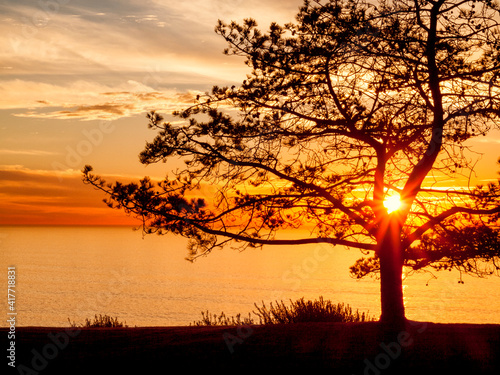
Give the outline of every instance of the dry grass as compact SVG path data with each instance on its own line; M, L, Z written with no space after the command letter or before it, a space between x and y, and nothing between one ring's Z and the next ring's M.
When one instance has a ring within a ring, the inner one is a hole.
M319 299L312 301L302 298L294 302L290 300L290 306L286 306L283 301L275 303L275 306L271 303L268 309L263 302L262 307L256 306L261 324L305 323L306 322L340 322L344 323L351 322L358 322L373 321L374 319L364 312L360 313L359 310L354 311L349 305L342 303L335 304L328 300L319 297Z
M128 327L126 324L118 321L117 317L114 318L108 315L103 315L99 314L99 315L96 314L93 321L87 318L85 320L84 324L78 326L75 322L71 322L69 318L68 319L71 327L90 328L124 328Z
M335 304L328 300L324 300L322 296L318 300L313 301L302 298L295 301L290 301L290 305L287 306L283 301L271 303L268 308L263 301L261 306L255 305L257 311L252 312L256 316L256 320L252 318L251 314L244 318L239 314L234 317L228 317L223 312L219 315L206 312L202 312L202 319L198 321L193 322L192 325L199 326L231 326L255 324L267 325L274 324L307 323L305 322L343 322L341 323L374 321L375 319L371 317L365 312L354 311L349 305L342 303Z

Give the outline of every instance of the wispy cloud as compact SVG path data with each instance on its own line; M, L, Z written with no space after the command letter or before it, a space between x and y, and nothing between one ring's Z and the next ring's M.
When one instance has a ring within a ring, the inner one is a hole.
M0 155L19 155L40 156L46 156L57 155L58 153L48 151L40 150L18 150L4 149L0 149Z
M111 120L143 113L153 109L168 111L193 104L195 97L199 92L194 91L180 92L168 90L162 92L154 91L138 82L130 81L117 87L106 86L101 84L83 81L73 82L66 86L17 80L0 83L0 94L3 98L0 108L21 109L26 108L26 110L14 113L14 116L51 119L64 119L68 118L86 120L104 119Z
M272 20L284 23L292 20L303 0L196 0L188 1L166 0L119 0L56 0L52 1L4 0L0 17L0 132L0 155L7 166L0 166L0 223L45 223L49 221L63 223L108 221L115 212L101 204L102 195L81 183L81 174L75 163L65 163L69 168L54 170L42 170L68 159L67 153L88 140L81 135L94 124L81 122L88 120L121 120L115 131L85 159L97 167L97 163L111 165L108 170L116 170L117 163L109 163L113 156L141 148L147 137L138 132L124 132L132 121L127 118L152 110L168 113L192 104L196 94L210 89L212 85L239 84L248 71L241 58L224 56L222 52L227 43L213 31L218 19L240 21L248 17L256 18L264 30ZM122 181L139 171L134 165L117 168L130 176L115 176ZM123 213L116 213L117 217L123 218Z
M500 144L500 139L498 138L494 138L490 136L491 137L483 138L477 138L470 140L473 142L482 143L499 144Z
M122 212L110 209L102 202L103 194L81 182L81 171L68 171L65 175L64 182L59 182L59 172L52 170L33 170L19 165L13 166L0 166L0 224L125 224L138 223L137 221L128 217Z
M248 71L240 59L223 56L222 51L226 45L224 40L212 31L219 18L228 21L251 17L259 19L264 29L272 21L290 22L302 1L226 0L195 0L188 2L168 0L154 0L146 2L131 0L116 2L92 0L80 0L45 2L36 2L25 0L3 1L0 19L0 38L4 42L0 52L0 59L4 76L0 81L1 109L24 109L16 116L51 119L115 119L135 114L153 106L184 104L183 95L190 90L205 90L215 84L239 83ZM107 93L117 93L110 101Z

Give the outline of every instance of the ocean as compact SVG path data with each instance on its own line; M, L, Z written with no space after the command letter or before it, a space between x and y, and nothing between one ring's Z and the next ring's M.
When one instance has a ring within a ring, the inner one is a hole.
M201 311L216 314L223 312L228 316L252 314L256 306L277 301L289 302L300 298L315 299L322 297L335 303L341 302L376 317L380 315L379 282L372 278L356 280L349 275L349 266L362 255L359 251L317 244L304 246L267 247L242 251L229 248L218 250L191 263L185 259L187 240L171 235L143 235L129 227L2 226L0 230L0 262L4 291L8 288L8 269L13 266L15 271L15 292L10 304L6 292L2 296L1 306L6 318L10 307L15 306L17 326L69 326L69 321L81 324L99 314L107 314L131 326L179 326L188 325L202 318ZM408 319L444 323L500 323L500 276L481 279L464 275L462 285L458 271L413 274L405 278L404 287L406 312ZM7 317L0 325L7 326Z

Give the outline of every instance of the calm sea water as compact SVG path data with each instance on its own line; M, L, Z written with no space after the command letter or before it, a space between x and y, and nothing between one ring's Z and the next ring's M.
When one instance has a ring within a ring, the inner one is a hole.
M124 227L0 227L0 262L4 291L7 287L7 266L16 266L16 301L18 326L68 326L68 318L80 324L97 314L106 314L117 317L131 326L168 326L187 325L201 318L201 312L247 315L255 309L254 305L282 300L286 302L300 298L315 299L321 296L334 302L343 302L375 316L379 316L379 282L373 279L355 280L349 276L348 268L362 254L358 251L319 245L292 247L268 247L261 250L238 251L229 249L218 251L193 263L186 261L186 240L173 236L150 235L143 238L140 232ZM458 284L459 274L454 272L435 273L437 280L428 274L413 275L405 280L405 301L408 318L435 322L500 323L500 277L482 279L464 277L465 284ZM0 305L6 316L8 306L5 292ZM6 319L2 319L1 326L6 326Z

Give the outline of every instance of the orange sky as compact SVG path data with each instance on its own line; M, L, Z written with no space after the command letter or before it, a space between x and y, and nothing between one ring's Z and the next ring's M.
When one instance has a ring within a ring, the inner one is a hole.
M138 162L138 155L147 140L152 140L155 134L147 128L146 112L153 109L166 114L191 102L197 92L209 90L213 85L240 84L248 70L239 58L225 57L222 52L227 44L213 31L218 19L239 21L247 17L255 17L265 29L271 21L287 22L293 19L303 1L227 0L196 0L185 2L170 0L156 0L152 2L87 0L58 0L48 1L8 0L1 3L0 27L0 224L137 224L122 212L107 208L102 202L103 195L81 182L81 168L90 163L98 174L111 175L110 180L121 180L129 177L164 176L167 171L162 167L145 167Z
M152 140L154 133L147 129L146 112L154 109L166 114L190 102L196 93L208 90L212 85L239 84L245 77L247 70L241 59L222 55L226 43L212 31L218 19L240 21L246 17L256 18L263 29L272 21L291 22L303 0L251 0L195 0L187 2L160 0L145 3L129 0L117 2L97 0L59 0L47 1L9 0L3 2L0 28L0 224L138 224L122 212L107 208L102 202L103 195L82 183L80 171L85 164L91 164L99 175L110 176L109 180L140 178L146 175L163 177L167 171L163 165L145 167L138 162L138 155L147 140ZM495 164L500 137L493 135L474 141L474 149L485 154L477 166L479 180L495 179L497 170ZM443 184L455 184L454 180Z

